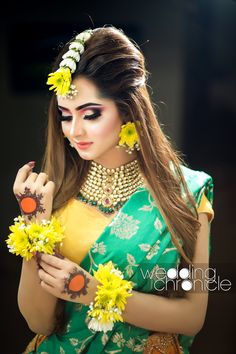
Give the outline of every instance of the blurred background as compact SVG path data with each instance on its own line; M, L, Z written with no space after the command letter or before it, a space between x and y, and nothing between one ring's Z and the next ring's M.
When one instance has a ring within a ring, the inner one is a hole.
M71 39L74 33L86 29L110 24L123 29L125 33L139 44L146 58L147 69L150 73L149 80L150 91L153 101L159 108L159 118L167 135L171 137L174 146L183 152L186 161L192 169L205 171L213 177L215 185L215 196L214 203L215 217L211 233L212 242L211 265L215 267L220 279L230 279L232 286L230 291L218 291L210 293L208 310L204 327L196 337L191 350L191 354L235 354L234 337L236 306L235 288L236 240L235 224L236 170L235 152L236 104L236 2L232 0L200 0L98 1L72 1L52 1L16 2L5 3L6 9L1 11L0 32L1 53L0 58L1 139L1 205L1 243L0 247L1 295L1 332L0 353L9 354L20 354L33 335L29 330L17 307L17 290L20 273L21 259L8 253L5 241L14 218L19 212L12 188L17 170L28 161L36 160L35 171L39 171L44 145L44 133L48 105L50 94L45 84L51 63L58 52L58 45Z

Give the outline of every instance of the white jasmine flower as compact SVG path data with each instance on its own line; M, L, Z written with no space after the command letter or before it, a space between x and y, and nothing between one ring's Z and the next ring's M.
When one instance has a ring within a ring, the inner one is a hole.
M88 325L88 328L97 332L98 331L103 331L105 333L113 329L114 323L111 321L107 321L106 323L102 323L96 319L94 318L92 318Z
M114 268L115 269L111 269L110 273L113 274L114 274L122 279L124 278L122 272Z
M60 67L67 67L72 71L70 72L74 73L76 69L76 63L74 59L70 58L65 58L67 59L62 60L60 64Z
M81 55L84 51L84 47L81 42L75 41L71 43L69 47L70 51L71 50L75 49L79 51Z
M70 50L66 52L62 57L64 59L72 57L74 59L78 62L80 59L80 53L79 55L78 51L72 50Z
M76 36L76 39L83 40L81 41L86 41L91 37L91 33L89 31L85 31L81 33Z

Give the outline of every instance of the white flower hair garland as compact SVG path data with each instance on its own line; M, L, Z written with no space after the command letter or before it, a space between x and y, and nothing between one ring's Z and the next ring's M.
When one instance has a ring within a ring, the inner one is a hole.
M47 84L52 86L48 89L53 91L59 96L72 99L77 93L76 87L71 83L72 79L71 75L75 72L77 63L80 61L80 57L84 50L85 42L90 38L92 34L92 30L88 29L77 35L71 43L67 52L62 56L62 60L59 65L59 69L54 72L50 73L48 76Z

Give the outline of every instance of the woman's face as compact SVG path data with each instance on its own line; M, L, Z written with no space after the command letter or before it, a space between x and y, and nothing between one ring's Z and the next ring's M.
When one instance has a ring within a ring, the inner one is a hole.
M122 148L117 150L116 146L119 141L119 134L122 124L122 120L115 104L113 100L102 97L97 87L89 80L83 77L80 77L73 81L76 86L78 93L73 99L68 99L58 96L58 107L60 115L62 130L65 136L73 145L82 159L89 160L93 160L103 165L109 167L117 161L118 165L126 162L130 160L130 155L127 161L127 154ZM83 143L90 143L86 145Z

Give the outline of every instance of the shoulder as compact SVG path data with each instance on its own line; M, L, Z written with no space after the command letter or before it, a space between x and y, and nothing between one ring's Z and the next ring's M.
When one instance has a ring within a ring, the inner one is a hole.
M203 194L204 192L208 200L212 203L213 201L213 189L214 185L213 182L213 178L209 174L204 171L195 170L190 168L183 165L180 166L185 181L190 192L194 197L198 205L200 202Z
M187 183L191 183L190 182L201 185L207 183L212 182L213 180L211 176L207 173L204 171L195 170L183 165L180 166L180 167L184 177Z

